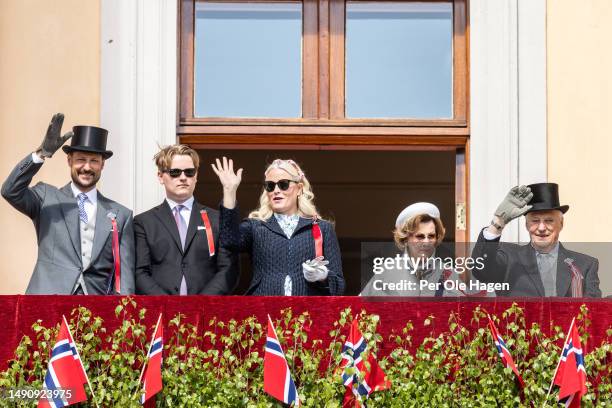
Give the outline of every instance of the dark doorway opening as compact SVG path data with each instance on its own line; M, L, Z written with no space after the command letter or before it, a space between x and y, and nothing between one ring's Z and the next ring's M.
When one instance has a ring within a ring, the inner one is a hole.
M225 156L233 159L237 168L244 168L243 179L238 192L238 202L243 218L256 207L262 190L263 172L275 158L292 159L301 166L312 185L315 196L315 203L323 218L334 221L342 254L343 271L347 285L345 295L357 295L360 290L360 254L362 242L391 241L396 217L405 206L418 201L432 202L439 207L447 231L445 241L455 241L456 161L456 150L417 151L395 150L292 150L267 148L256 150L236 150L200 149L201 166L195 196L202 203L214 208L218 208L222 195L221 187L210 167L215 158ZM241 256L241 280L234 294L244 294L251 279L250 261L247 256Z

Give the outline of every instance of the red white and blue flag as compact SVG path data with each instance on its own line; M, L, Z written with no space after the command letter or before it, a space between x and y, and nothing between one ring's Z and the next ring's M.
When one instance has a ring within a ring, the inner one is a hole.
M560 387L558 401L564 403L566 407L579 408L581 403L582 396L586 394L587 390L586 385L586 373L584 365L584 356L580 338L577 328L573 320L570 327L564 346L563 350L553 382Z
M489 323L489 327L500 358L502 362L506 368L510 368L514 373L516 377L518 383L521 388L524 388L524 382L510 353L507 347L490 316L488 316Z
M352 405L356 407L365 407L364 403L368 396L373 392L390 388L391 384L387 379L385 374L378 364L373 354L368 354L367 361L369 367L367 367L364 358L366 355L367 343L358 327L358 320L354 319L351 325L349 335L343 347L341 368L343 369L342 378L343 383L347 388L344 398L343 407L349 407Z
M275 328L269 315L268 316L268 324L264 360L264 391L273 397L287 404L299 407L300 402L295 384L293 380L284 354L275 332Z
M75 344L71 334L65 316L62 321L56 342L52 349L47 372L44 379L43 388L45 391L42 396L50 398L40 398L38 404L38 408L55 408L64 407L87 400L85 386L88 382L87 377Z
M160 313L147 356L147 360L141 374L142 387L141 404L144 404L162 390L162 376L161 372L162 364L163 336L163 327L161 323L162 316Z

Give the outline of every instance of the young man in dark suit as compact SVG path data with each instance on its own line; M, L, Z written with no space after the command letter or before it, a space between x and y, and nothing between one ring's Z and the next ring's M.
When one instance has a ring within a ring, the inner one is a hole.
M193 149L183 145L174 145L163 148L154 157L158 170L158 181L165 187L166 198L160 205L135 217L134 226L136 245L136 290L137 294L158 295L222 295L231 293L237 283L238 275L238 255L220 247L218 242L219 224L219 212L196 202L193 195L197 180L197 174L199 167L199 156Z

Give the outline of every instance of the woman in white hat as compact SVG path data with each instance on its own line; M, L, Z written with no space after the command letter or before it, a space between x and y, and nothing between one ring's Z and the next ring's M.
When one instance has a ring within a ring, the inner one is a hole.
M393 233L396 246L402 251L402 255L394 257L393 268L376 272L361 293L362 296L427 296L436 297L445 296L488 295L471 289L469 283L464 283L465 277L459 275L454 267L455 263L452 252L440 247L445 235L445 229L440 217L440 211L434 204L425 202L418 202L408 206L398 215ZM468 271L459 271L463 273Z

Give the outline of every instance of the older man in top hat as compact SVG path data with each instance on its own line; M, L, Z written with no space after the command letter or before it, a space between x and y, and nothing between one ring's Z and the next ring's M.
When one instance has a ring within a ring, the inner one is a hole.
M480 232L472 257L483 257L485 267L481 270L473 270L476 277L482 281L489 282L508 283L509 289L498 291L498 295L506 296L545 297L555 296L562 297L601 297L598 274L598 259L566 249L559 241L559 236L563 226L563 215L570 207L566 205L559 205L558 184L552 183L541 183L525 186L519 186L512 188L497 209L490 224ZM505 226L511 221L525 214L527 230L530 236L530 244L522 246L508 243L500 243L500 237Z
M64 118L63 114L55 114L52 119L42 143L34 153L29 154L16 166L2 186L1 194L12 206L32 219L37 233L38 257L26 294L134 294L134 253L133 218L130 210L104 196L95 189L105 162L114 153L106 150L107 130L91 126L74 126L73 131L60 136ZM71 173L72 182L59 189L43 182L29 188L31 181L46 159L50 157L71 137L71 146L63 146Z

